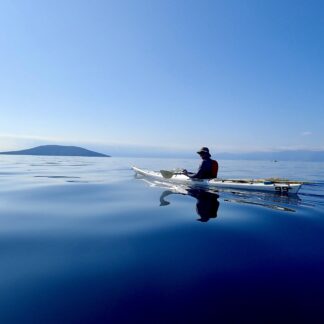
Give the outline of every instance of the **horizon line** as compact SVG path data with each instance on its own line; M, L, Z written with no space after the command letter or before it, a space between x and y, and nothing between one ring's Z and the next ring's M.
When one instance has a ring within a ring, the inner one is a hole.
M44 137L29 135L0 134L0 152L21 150L38 146L49 145L76 146L86 146L105 151L106 150L123 150L121 151L129 150L131 151L140 149L145 151L149 150L165 152L174 152L179 151L179 153L187 153L196 152L199 147L185 146L159 145L133 143L117 142L101 140L83 140L67 139L48 137ZM244 147L240 146L239 148L232 145L226 145L220 146L209 146L212 153L217 154L238 154L261 153L271 153L289 151L302 151L317 152L324 151L324 147L312 147L299 145L295 145L275 147ZM5 146L2 142L7 139L8 142Z

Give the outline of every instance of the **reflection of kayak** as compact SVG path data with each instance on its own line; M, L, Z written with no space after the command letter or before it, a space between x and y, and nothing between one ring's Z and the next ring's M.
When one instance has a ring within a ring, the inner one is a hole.
M298 192L302 185L301 183L281 182L279 183L268 181L242 180L236 179L238 180L215 179L207 180L193 179L183 174L175 174L167 179L163 176L161 172L157 171L153 171L142 169L136 167L132 167L134 171L138 174L148 177L169 182L176 183L185 184L191 186L214 188L227 189L247 190L260 191L296 194Z
M295 212L296 210L292 208L303 204L297 194L284 195L280 195L271 192L257 191L249 191L243 192L243 190L223 189L222 194L223 200L226 202L242 204L246 204L268 208L279 211L290 212ZM170 182L162 181L159 179L150 178L141 174L138 178L148 184L152 187L156 187L164 189L160 197L160 206L166 206L170 204L170 202L164 199L172 194L187 195L191 196L197 199L196 210L200 217L206 219L205 214L200 210L210 210L209 218L215 218L218 214L210 211L215 211L214 207L210 209L208 207L214 204L209 205L203 203L203 197L210 198L206 201L214 201L218 199L219 195L214 192L219 190L212 188L199 188L193 187L183 184L177 184ZM204 195L204 193L209 194L211 195Z

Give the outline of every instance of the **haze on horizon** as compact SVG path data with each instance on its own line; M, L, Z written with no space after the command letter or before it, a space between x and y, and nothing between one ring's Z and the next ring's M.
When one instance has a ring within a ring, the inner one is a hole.
M0 98L0 151L11 150L53 143L61 144L84 145L90 148L113 147L111 146L195 150L204 145L221 152L253 151L265 151L281 149L324 149L324 135L322 128L324 113L324 43L324 4L320 1L281 1L261 2L254 0L244 1L79 1L3 0L0 5L0 83L2 91Z

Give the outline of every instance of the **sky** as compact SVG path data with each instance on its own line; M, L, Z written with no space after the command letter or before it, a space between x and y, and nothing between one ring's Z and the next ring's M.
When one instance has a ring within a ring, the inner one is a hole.
M324 149L323 119L324 115L324 1L291 0L271 1L247 0L169 0L120 0L116 1L102 0L0 0L0 150L20 149L42 144L72 144L94 148L129 147L133 149L195 150L205 145L218 152L267 151L285 149Z

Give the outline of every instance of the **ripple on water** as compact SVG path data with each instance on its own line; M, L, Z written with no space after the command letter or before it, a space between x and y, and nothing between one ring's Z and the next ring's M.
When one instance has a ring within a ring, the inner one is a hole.
M76 178L81 178L77 176L61 176L55 175L49 176L41 175L37 175L33 177L40 178L47 178L60 179L73 178L71 179Z

